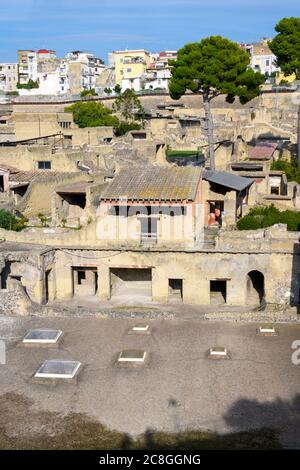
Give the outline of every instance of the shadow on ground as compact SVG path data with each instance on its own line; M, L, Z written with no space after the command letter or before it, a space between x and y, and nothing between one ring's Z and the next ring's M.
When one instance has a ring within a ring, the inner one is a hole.
M141 436L135 440L126 434L109 430L102 425L83 414L75 413L64 415L59 413L33 410L33 403L21 395L14 393L8 393L1 396L0 405L0 449L120 449L124 450L147 449L186 450L219 449L277 449L281 448L278 431L270 426L273 422L268 417L273 411L270 404L259 405L255 402L242 400L234 405L225 420L235 428L244 425L249 419L249 424L255 426L254 417L258 412L262 415L256 429L249 431L242 430L230 434L220 435L207 431L188 431L177 433L165 433L148 430ZM295 403L291 404L280 402L274 404L275 408L281 407L281 420L278 421L278 425L292 419L294 406L300 406L300 395L295 398Z

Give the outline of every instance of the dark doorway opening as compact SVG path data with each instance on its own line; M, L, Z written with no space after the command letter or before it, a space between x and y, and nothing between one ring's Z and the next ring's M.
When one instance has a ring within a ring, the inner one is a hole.
M183 299L183 281L182 279L178 279L172 278L173 279L169 279L169 300L172 301L182 301Z
M46 303L48 303L50 295L50 288L49 283L50 285L50 278L53 270L49 269L45 272L45 299Z
M265 290L264 275L260 271L255 270L248 272L247 279L247 305L256 305L264 303L265 294Z
M72 205L80 207L83 209L85 208L86 204L86 194L84 193L68 193L70 194L65 193L61 194L59 193L60 195L63 199L65 201L70 205Z
M211 304L219 305L224 304L226 304L227 300L227 281L225 280L211 280L210 283L210 298Z
M7 289L8 287L8 279L11 272L11 261L10 263L9 261L5 263L5 267L3 269L1 273L1 289Z

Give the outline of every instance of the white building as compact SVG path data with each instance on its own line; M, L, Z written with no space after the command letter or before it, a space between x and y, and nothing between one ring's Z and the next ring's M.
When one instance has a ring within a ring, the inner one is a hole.
M145 89L147 90L151 90L160 89L168 91L168 87L169 81L171 77L171 71L169 67L166 68L148 69L147 74L145 78Z
M30 79L38 83L38 88L33 88L29 90L25 88L19 88L19 95L58 95L67 93L69 91L68 74L68 65L66 60L56 58L55 52L42 49L36 52L30 50L27 55L27 63L26 74L22 68L22 80L20 80L20 84L26 84Z
M97 89L97 80L106 68L101 59L97 58L92 54L87 52L75 51L68 53L64 59L60 59L56 58L55 52L50 50L41 49L38 51L20 51L19 80L21 84L27 84L30 79L38 83L39 87L28 90L23 88L19 88L20 95L59 95L69 93L79 94L83 90Z
M17 87L18 77L18 64L16 63L0 63L0 91L5 92L7 92L16 91Z
M128 78L123 78L121 87L124 92L127 88L132 89L137 92L144 90L153 90L158 89L168 91L168 87L169 81L171 77L171 68L169 65L169 59L176 60L177 56L177 51L165 51L158 53L150 53L151 62L147 68L146 72L139 75L139 76Z
M51 63L56 60L56 55L55 51L51 50L43 49L39 49L38 51L28 50L19 50L18 53L19 75L19 80L20 84L27 84L29 80L37 81L38 77L38 69L40 63Z
M63 63L57 67L54 71L44 72L38 72L37 80L39 84L39 88L35 89L38 94L43 95L58 95L65 94L69 91L69 87L67 69L67 64Z
M269 40L263 39L260 43L244 44L239 44L250 56L250 65L253 70L258 71L267 76L269 76L276 72L280 71L280 68L276 66L276 58L270 49L268 45Z
M76 84L72 87L76 90L80 88L82 90L86 90L95 89L97 85L97 80L106 68L101 59L96 57L92 54L88 52L77 51L73 51L66 55L66 62L70 65L69 69L72 69L72 76L73 80L70 82Z

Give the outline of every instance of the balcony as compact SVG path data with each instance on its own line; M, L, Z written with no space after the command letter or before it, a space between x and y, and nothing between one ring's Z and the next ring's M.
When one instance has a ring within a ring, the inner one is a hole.
M123 64L127 65L128 64L146 64L145 58L144 60L142 57L138 57L136 58L126 58L123 60Z
M156 245L158 241L158 238L157 233L155 233L141 232L141 236L140 241L141 246L146 247L148 246L149 247Z

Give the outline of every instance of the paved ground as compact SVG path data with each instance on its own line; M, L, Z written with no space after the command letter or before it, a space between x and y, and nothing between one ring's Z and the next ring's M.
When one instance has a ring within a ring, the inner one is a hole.
M33 401L32 412L43 410L64 413L83 412L97 419L110 428L136 435L150 428L159 430L178 431L188 428L211 430L223 433L263 427L272 427L280 429L282 442L286 445L300 447L300 366L291 364L292 341L300 338L300 324L278 324L279 337L256 337L256 323L211 322L198 320L151 320L152 336L128 335L128 328L137 321L126 319L76 318L0 317L0 337L7 342L7 365L0 365L0 395L9 392L15 392ZM80 360L84 366L77 385L70 384L46 385L32 383L31 376L43 361L52 358L60 358ZM16 344L30 328L53 327L62 329L65 335L59 349L17 348ZM118 351L128 348L141 348L149 352L150 361L144 368L122 369L113 366ZM226 346L230 350L232 358L227 361L212 361L205 358L208 348L215 345ZM10 421L5 424L8 432L15 433L13 414L11 409ZM29 416L24 416L25 423Z

